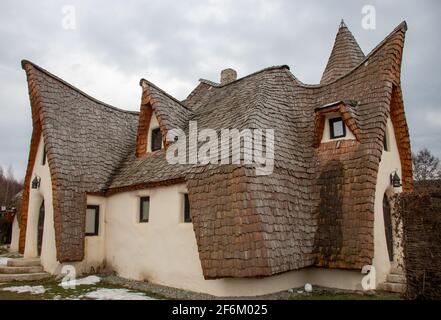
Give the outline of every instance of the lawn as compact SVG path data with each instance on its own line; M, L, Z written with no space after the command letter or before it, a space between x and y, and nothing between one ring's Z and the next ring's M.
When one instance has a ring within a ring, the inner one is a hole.
M163 299L172 299L180 297L170 297L147 290L140 290L126 285L114 284L104 281L88 283L87 279L95 277L83 278L85 284L78 285L73 289L65 289L61 286L59 281L55 281L53 278L46 280L27 282L13 282L0 284L0 300L83 300L81 299L94 300L98 299L107 300L140 300ZM391 293L383 292L357 293L359 292L337 292L329 290L320 289L312 293L287 293L270 295L259 298L272 299L301 300L396 300L401 299L400 295ZM179 298L189 299L196 299L198 298L191 295ZM9 291L11 290L16 290L20 292ZM80 283L83 281L79 279Z
M64 289L60 284L60 282L53 279L46 280L25 282L12 282L0 284L0 300L83 300L95 300L99 299L106 300L141 300L162 299L165 298L153 293L139 291L128 289L118 285L114 285L102 282L92 284L78 285L73 289ZM17 290L21 292L9 291L11 290Z
M384 292L366 293L340 292L336 293L330 292L321 292L319 293L314 293L298 295L292 295L287 298L290 300L400 300L402 299L400 295L395 293Z

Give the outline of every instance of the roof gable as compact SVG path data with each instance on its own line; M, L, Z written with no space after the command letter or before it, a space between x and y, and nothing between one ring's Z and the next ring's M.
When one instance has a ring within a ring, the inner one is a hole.
M35 146L39 141L39 136L43 134L53 188L53 200L56 243L58 260L62 262L82 260L84 252L84 219L86 204L86 192L99 192L107 189L113 176L135 146L136 129L138 121L138 113L121 110L101 102L93 98L43 69L28 61L23 61L22 64L27 76L34 126L34 131L31 143L30 157L25 180L25 191L29 188L32 171L32 165ZM26 223L27 213L25 204L22 213L22 222ZM24 237L20 246L24 249Z

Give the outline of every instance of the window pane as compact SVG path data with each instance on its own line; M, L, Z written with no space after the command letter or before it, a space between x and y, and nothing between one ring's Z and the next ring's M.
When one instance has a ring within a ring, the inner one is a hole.
M142 198L141 198L140 217L140 222L148 222L149 218L149 197L144 197Z
M333 123L334 129L334 135L337 136L342 136L344 132L343 131L343 122L341 121L337 121Z
M340 118L334 118L329 120L330 128L330 137L331 139L336 138L345 137L346 135L345 125L342 119Z
M88 207L86 211L86 231L85 229L86 234L92 235L96 234L97 227L96 225L97 215L98 213L96 208L92 207Z
M184 222L188 222L186 223L192 222L192 220L190 208L189 199L188 194L185 194L184 197Z
M45 165L46 163L46 152L44 144L43 146L43 152L42 161L42 165Z
M153 151L160 150L162 146L162 137L161 133L160 128L156 128L152 130L151 145L151 150Z

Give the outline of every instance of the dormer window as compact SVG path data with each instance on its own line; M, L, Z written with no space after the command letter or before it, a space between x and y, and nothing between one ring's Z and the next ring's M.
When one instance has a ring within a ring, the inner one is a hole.
M333 118L329 119L330 137L330 139L333 139L342 138L346 136L346 127L344 122L342 118L340 117L336 117L338 118Z
M159 127L151 130L151 151L153 152L161 149L162 147L162 135Z

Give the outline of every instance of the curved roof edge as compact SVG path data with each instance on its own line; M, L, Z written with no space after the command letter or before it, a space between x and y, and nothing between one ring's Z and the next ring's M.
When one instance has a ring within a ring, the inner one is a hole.
M179 100L168 93L164 90L160 88L159 87L148 80L144 79L146 78L141 78L140 81L140 85L142 88L144 83L148 86L152 87L158 91L162 94L169 98L180 105L184 108L188 110L189 110L189 108Z
M25 66L28 64L42 72L46 75L68 87L82 95L88 99L94 102L103 106L119 112L127 113L135 115L139 115L139 111L135 111L127 110L110 105L99 100L91 96L80 89L76 87L55 75L51 73L45 69L30 61L25 59L24 58L21 62L22 69L26 70L25 69Z

